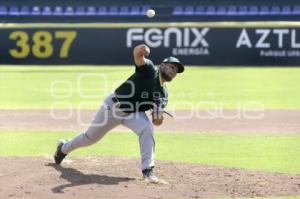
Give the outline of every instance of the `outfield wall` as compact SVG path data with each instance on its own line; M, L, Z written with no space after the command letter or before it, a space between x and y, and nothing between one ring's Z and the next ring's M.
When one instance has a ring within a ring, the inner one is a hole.
M300 66L300 22L213 22L211 23L118 23L50 24L0 24L0 35L1 39L0 52L0 64L25 64L36 65L45 64L72 65L77 64L106 65L129 65L133 63L132 52L134 46L141 43L146 43L151 49L151 59L158 63L166 56L175 56L188 65L235 65L239 66L248 65L266 66L270 65L295 66Z

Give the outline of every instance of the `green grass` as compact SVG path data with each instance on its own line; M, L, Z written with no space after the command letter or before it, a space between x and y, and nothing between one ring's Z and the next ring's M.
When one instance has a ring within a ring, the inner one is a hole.
M179 134L163 133L158 133L156 136L156 159L161 160L169 160L173 161L214 165L270 171L277 172L300 173L300 135L291 135L287 136L281 135L239 135L215 134L177 133ZM33 132L0 132L1 137L0 142L0 156L48 156L53 154L57 140L61 138L70 138L74 136L74 133ZM114 132L108 134L103 140L92 146L80 149L70 154L72 156L100 155L107 156L120 156L139 157L138 138L132 133L118 133Z
M300 68L238 68L228 67L224 68L220 67L187 67L186 72L178 75L174 81L169 84L170 98L169 108L190 109L191 107L204 108L223 108L228 109L245 108L253 106L257 108L260 103L264 108L271 109L300 109ZM114 90L115 86L126 79L134 71L134 67L92 67L88 66L66 67L54 67L38 66L36 67L0 67L0 108L5 109L47 109L52 107L53 104L55 108L76 108L82 105L82 108L94 109L98 107L106 93ZM58 98L51 96L51 84L55 81L66 81L70 83L55 88L54 92L62 98ZM79 77L84 74L94 75L95 76L83 78L79 88L77 84ZM107 78L107 89L105 89L105 84L103 78ZM83 93L86 97L80 95L79 93Z

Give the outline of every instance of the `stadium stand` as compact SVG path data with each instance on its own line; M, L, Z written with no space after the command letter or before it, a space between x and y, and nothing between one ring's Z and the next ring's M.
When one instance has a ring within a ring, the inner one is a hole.
M175 16L177 21L218 21L223 20L234 21L249 20L247 21L268 20L300 20L300 4L296 1L281 1L277 0L259 1L237 1L233 0L229 1L197 1L193 0L181 1L172 1L168 0L152 3L155 1L127 1L112 1L109 5L99 1L72 1L77 3L71 3L71 1L59 1L53 0L49 5L49 1L37 1L29 0L27 1L10 1L10 4L0 2L0 21L53 21L62 22L75 20L98 21L113 21L117 19L120 21L136 21L145 20L145 14L148 9L152 8L156 10L157 16L150 20L157 21L171 21ZM143 5L147 2L150 4Z
M173 10L172 15L177 16L187 16L185 15L192 16L192 15L209 16L217 15L224 16L243 16L266 15L270 15L268 16L277 15L300 15L300 7L299 5L291 6L266 6L268 5L260 6L233 6L235 5L226 6L220 5L222 6L212 6L214 5L206 6L193 6L189 5L187 6L175 6Z
M128 16L137 15L135 16L145 15L146 11L151 7L149 6L120 6L122 7L114 6L102 6L98 7L92 6L79 6L75 7L69 6L65 7L57 6L53 7L47 6L42 7L38 6L28 7L30 6L23 6L19 7L15 6L0 6L0 15L3 16L11 16L9 15L16 16L116 16L123 15Z
M60 16L110 16L114 15L117 16L121 15L125 16L138 15L144 15L146 10L152 6L146 5L148 6L102 6L98 7L92 6L79 6L75 7L69 6L65 7L57 6L53 7L45 6L44 7L36 6L31 7L25 6L18 7L16 6L0 6L0 16L6 16L10 15L15 16L29 16L33 15L35 16L42 15L49 16L47 15ZM216 15L225 16L229 15L230 16L267 15L300 15L300 5L290 6L287 5L283 6L224 6L194 6L189 5L185 6L176 6L173 8L172 15L179 16L191 16L196 15L211 16Z

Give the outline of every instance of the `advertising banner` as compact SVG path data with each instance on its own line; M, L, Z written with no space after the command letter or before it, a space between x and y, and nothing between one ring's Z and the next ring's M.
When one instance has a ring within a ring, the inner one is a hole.
M149 46L151 50L151 59L158 64L167 56L175 56L188 65L214 65L245 66L249 65L266 66L300 66L300 27L214 27L202 25L199 27L192 25L177 26L168 24L162 25L153 25L149 26L124 24L119 25L109 24L73 24L69 25L57 24L28 24L22 25L18 24L8 25L2 24L0 31L0 64L21 64L74 65L78 64L82 65L86 64L97 65L129 65L133 64L133 60L132 53L134 46L143 43Z

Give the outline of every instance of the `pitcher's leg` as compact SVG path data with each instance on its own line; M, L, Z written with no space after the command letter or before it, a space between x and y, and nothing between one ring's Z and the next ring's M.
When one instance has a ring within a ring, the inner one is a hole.
M101 139L107 132L121 123L121 119L117 119L111 116L110 110L111 110L109 106L108 105L104 103L101 107L99 111L97 113L89 128L84 132L78 135L71 140L63 144L61 151L65 154L67 154L76 149L81 147L88 146L95 143Z
M128 118L124 119L123 124L124 125L132 130L139 136L139 140L141 159L141 169L143 170L151 168L155 166L154 159L155 147L155 143L153 133L153 126L151 122L149 120L145 112L138 112L131 115Z
M143 170L151 168L155 166L154 160L155 148L155 143L153 135L153 126L148 124L140 134L139 137L139 141L141 157L141 169Z

